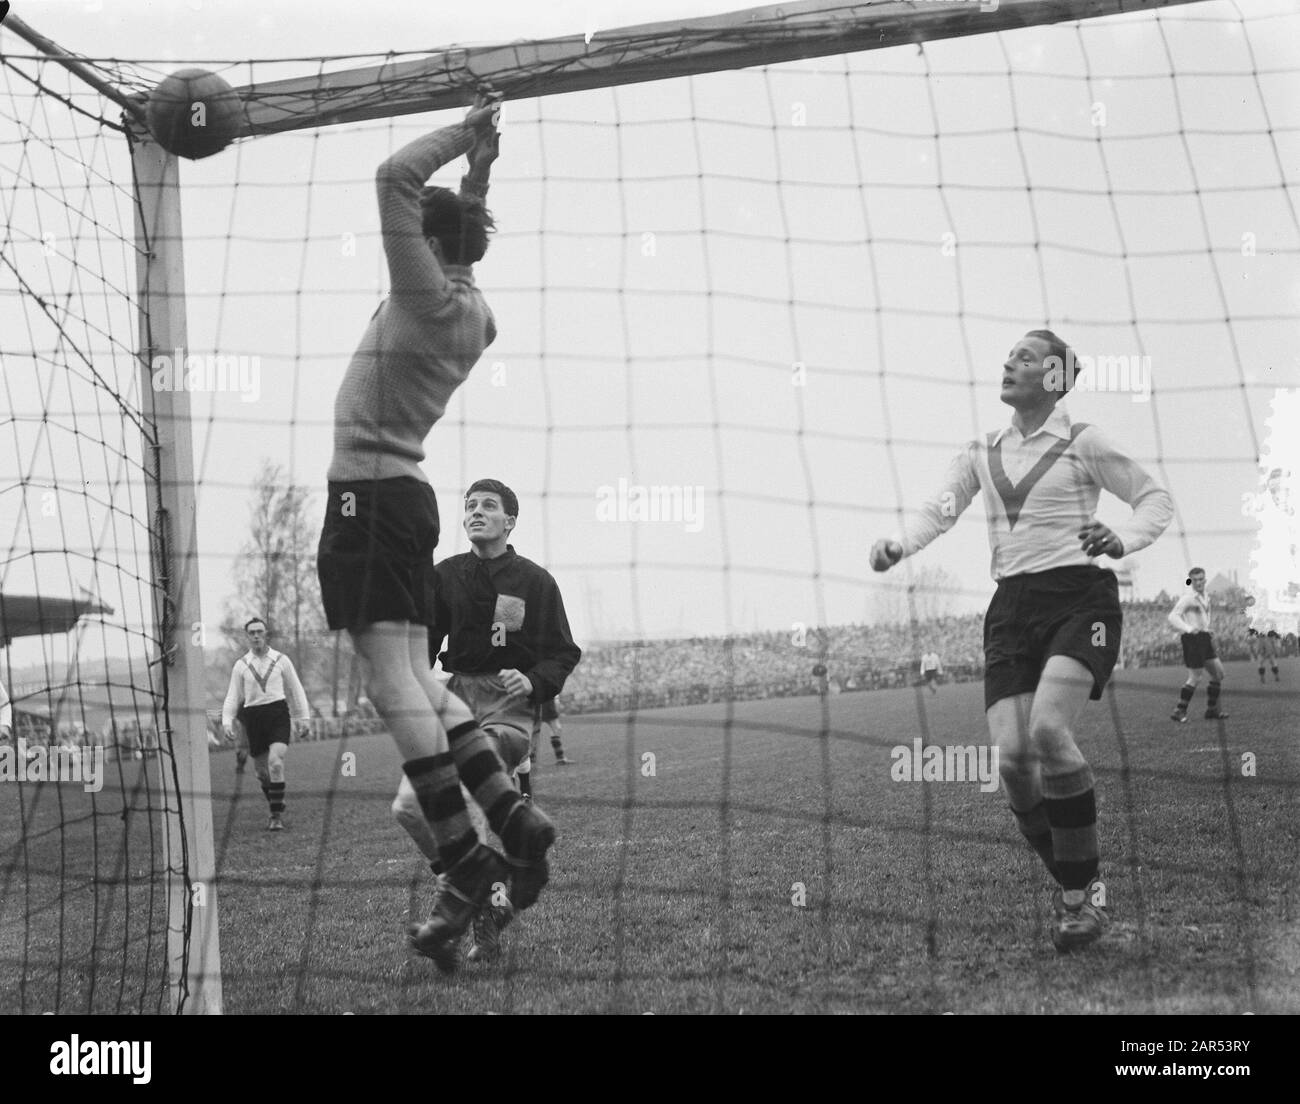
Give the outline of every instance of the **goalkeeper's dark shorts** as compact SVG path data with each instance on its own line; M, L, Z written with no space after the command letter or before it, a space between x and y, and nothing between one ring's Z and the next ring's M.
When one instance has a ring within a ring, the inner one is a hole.
M431 486L410 476L378 480L329 483L326 514L318 549L317 564L323 602L330 630L357 631L377 622L404 622L426 626L433 623L435 575L433 557L440 531L437 501Z
M1007 577L1000 581L987 612L984 628L986 710L1002 699L1036 691L1047 659L1059 654L1083 663L1093 676L1092 700L1098 699L1118 660L1123 618L1115 573L1090 565L1078 565Z

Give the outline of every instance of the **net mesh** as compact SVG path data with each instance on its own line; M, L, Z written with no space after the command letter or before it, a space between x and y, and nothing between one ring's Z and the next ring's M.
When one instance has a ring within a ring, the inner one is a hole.
M978 687L952 687L960 709L916 688L921 653L939 651L949 683L979 679L988 549L979 503L945 539L886 577L871 577L864 553L933 490L957 447L1006 421L994 390L1005 351L1026 329L1050 326L1089 360L1069 413L1100 426L1173 492L1179 515L1160 542L1124 568L1126 667L1178 667L1181 653L1164 620L1190 564L1206 563L1230 596L1215 634L1227 660L1247 657L1245 594L1258 525L1237 504L1265 491L1293 360L1294 268L1300 235L1289 163L1300 129L1286 5L1207 5L508 103L489 202L501 227L477 275L501 332L426 443L428 472L444 508L442 555L465 550L456 503L474 478L503 478L522 501L515 546L557 576L585 658L562 695L566 711L605 713L565 729L592 762L590 773L534 776L569 845L552 890L566 906L528 918L503 980L441 988L395 958L394 887L408 887L411 913L427 908L424 880L385 817L398 766L386 739L370 741L356 668L324 626L309 580L273 625L320 711L317 745L290 754L290 808L301 828L286 860L267 860L248 836L262 799L217 768L217 851L232 925L284 920L290 967L277 940L227 943L223 973L232 1009L617 1008L1064 1008L1044 965L1027 960L1016 982L987 986L962 965L985 911L996 925L1031 923L1015 888L986 903L950 885L1029 871L1001 802L985 797L974 812L952 788L893 785L897 748L986 742ZM189 346L202 380L192 395L205 612L226 608L228 630L251 611L229 586L248 537L249 487L265 457L320 516L337 381L386 285L372 170L391 152L453 113L304 129L258 139L183 169ZM1181 756L1146 739L1167 716L1181 673L1129 671L1084 728L1103 789L1126 956L1086 1000L1121 1010L1282 1008L1291 946L1267 906L1294 891L1268 863L1289 837L1266 795L1295 803L1293 759L1243 795L1240 756L1273 750L1295 696L1242 698L1264 734L1248 746L1218 728ZM238 87L315 72L321 85L297 110L327 109L337 73L393 57L202 63ZM1172 885L1206 899L1200 968L1159 901ZM239 644L211 661L214 710ZM121 83L144 90L162 73L138 63ZM1166 832L1208 836L1190 855L1168 846ZM315 549L299 533L287 554L309 564ZM461 167L449 166L433 181L455 187ZM405 77L374 91L379 108ZM684 949L665 930L692 930Z
M148 504L147 487L156 477L152 429L136 360L134 200L129 155L120 126L97 94L47 59L13 55L7 48L1 63L0 136L7 168L0 193L5 231L0 251L0 339L4 400L0 418L5 458L0 473L0 613L4 683L13 708L13 731L4 749L0 813L5 841L0 869L0 1007L11 1012L155 1012L168 1009L168 894L183 886L186 874L169 859L168 830L180 828L161 651L150 556L161 535Z

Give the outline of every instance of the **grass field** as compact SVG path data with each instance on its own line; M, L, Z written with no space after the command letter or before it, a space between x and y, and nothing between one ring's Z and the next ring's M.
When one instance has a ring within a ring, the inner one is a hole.
M1049 883L1016 831L1002 793L980 793L977 783L894 783L889 749L921 735L936 744L974 744L986 739L979 683L945 686L939 694L903 690L568 718L565 743L578 765L560 770L546 749L534 789L560 828L551 884L537 905L506 931L504 961L444 978L404 947L404 924L430 907L432 876L387 812L398 778L398 759L386 736L293 746L289 759L288 831L267 834L265 802L251 772L237 778L229 753L212 758L225 1008L229 1013L672 1012L1300 1012L1300 702L1295 661L1284 663L1284 683L1260 686L1246 664L1230 665L1227 723L1167 720L1181 672L1167 668L1118 674L1113 697L1088 706L1078 735L1099 779L1103 872L1114 920L1102 944L1079 956L1057 956L1046 938ZM6 971L12 960L13 894L0 916ZM22 882L22 849L5 845L9 889ZM12 797L0 809L4 839L13 840ZM27 854L30 867L56 857L48 843ZM1242 777L1242 754L1255 756L1255 777ZM355 778L340 771L345 752L355 754ZM64 810L85 798L64 785ZM85 988L66 988L74 1012ZM806 905L793 904L796 882L806 889ZM15 1009L8 986L0 1009Z

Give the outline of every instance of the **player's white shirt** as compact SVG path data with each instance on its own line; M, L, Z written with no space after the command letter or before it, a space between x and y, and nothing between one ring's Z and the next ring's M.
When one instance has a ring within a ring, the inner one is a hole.
M922 675L931 670L941 672L941 661L939 655L934 652L923 654L920 663L920 670Z
M1201 595L1191 591L1178 600L1168 617L1168 623L1179 633L1195 633L1210 630L1210 616L1211 602L1208 594Z
M288 701L291 714L295 720L305 721L309 719L310 709L305 692L290 658L270 648L261 659L250 650L235 663L222 712L223 727L230 727L240 706L253 707L283 700Z
M1060 404L1039 428L1025 437L1012 425L989 438L970 442L951 463L940 491L909 518L897 539L908 557L951 528L979 491L984 490L992 556L991 570L994 580L1066 566L1087 565L1093 562L1082 550L1077 533L1093 521L1102 488L1134 507L1130 520L1112 527L1127 555L1150 545L1173 520L1173 499L1137 463L1118 450L1095 426L1073 426Z

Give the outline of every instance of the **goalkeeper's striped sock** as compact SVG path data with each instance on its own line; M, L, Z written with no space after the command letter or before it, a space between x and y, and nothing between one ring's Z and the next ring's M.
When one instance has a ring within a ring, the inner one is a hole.
M274 816L281 816L285 809L285 802L286 782L271 782L266 788L270 814Z
M418 802L438 847L439 864L443 871L448 871L477 845L478 840L467 811L454 761L450 753L445 752L437 755L409 760L403 764L403 769L415 792Z
M1180 690L1180 700L1176 708L1182 712L1186 712L1195 693L1195 686L1190 684L1185 683Z
M1044 803L1041 799L1036 805L1026 811L1020 811L1012 807L1020 831L1037 854L1055 880L1060 881L1055 863L1052 832Z
M485 734L474 721L468 721L448 731L452 756L459 779L469 791L475 802L483 811L493 832L501 836L507 820L523 799L511 783L502 763Z
M1066 904L1073 904L1071 897L1075 892L1082 893L1096 875L1099 866L1094 779L1091 769L1085 765L1062 774L1052 775L1044 773L1042 779L1045 811L1051 828L1054 861L1059 882L1068 895Z

